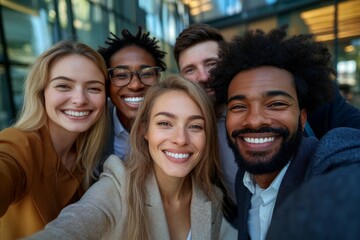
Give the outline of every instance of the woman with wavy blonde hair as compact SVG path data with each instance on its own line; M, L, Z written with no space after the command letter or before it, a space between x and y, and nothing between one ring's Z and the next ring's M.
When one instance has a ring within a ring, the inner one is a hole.
M29 235L41 229L49 222L56 217L63 207L78 200L92 183L92 173L99 158L105 133L106 113L106 101L105 84L107 77L107 70L103 58L95 50L84 44L78 42L65 40L56 44L37 58L32 67L25 82L23 107L18 119L14 125L0 132L0 235L6 239L13 239Z
M141 105L130 134L131 149L125 163L115 155L111 155L104 164L104 171L97 182L88 190L80 201L65 208L56 220L46 226L44 230L34 235L31 239L54 239L58 238L73 239L179 239L219 239L222 216L222 191L213 184L219 176L219 166L215 116L211 101L200 85L175 75L157 83L149 88Z

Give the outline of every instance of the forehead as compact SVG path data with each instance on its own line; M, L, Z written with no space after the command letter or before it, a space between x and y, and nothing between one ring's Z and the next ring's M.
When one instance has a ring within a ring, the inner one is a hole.
M132 45L123 48L115 53L110 59L110 63L111 67L113 67L121 65L133 66L144 65L154 66L156 65L156 61L152 55L147 51L144 49L134 45Z
M179 55L179 64L180 68L181 68L187 65L199 63L206 61L207 59L218 58L218 53L219 47L217 42L213 41L206 41L204 42L198 43L182 51Z
M296 90L293 77L291 73L286 70L275 67L267 66L256 68L240 72L233 78L229 86L228 91L228 97L230 98L235 95L242 95L246 97L257 96L265 96L265 93L272 91L282 91L286 92L290 95L295 99L297 98Z
M170 90L158 96L154 102L154 104L152 110L152 115L157 113L158 112L163 111L170 112L176 115L202 115L201 112L200 108L198 106L190 96L185 92L181 90Z

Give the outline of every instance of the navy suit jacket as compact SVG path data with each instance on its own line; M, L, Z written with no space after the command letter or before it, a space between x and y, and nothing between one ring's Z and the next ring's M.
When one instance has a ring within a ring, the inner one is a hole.
M341 96L338 87L334 81L334 96L332 102L323 104L317 108L312 112L308 112L308 118L307 120L315 135L319 139L330 130L334 128L341 127L349 127L353 128L360 129L360 110L347 102L346 102L345 98Z
M310 159L315 150L316 144L318 140L314 137L303 137L302 142L298 151L296 155L291 162L288 169L283 178L277 197L274 209L274 213L277 207L282 203L291 192L299 187L303 182L309 165ZM250 202L252 194L250 192L244 185L243 182L244 171L239 169L237 175L235 184L236 190L236 194L238 210L238 221L237 225L238 231L238 239L240 240L249 239L247 224L248 220L248 213L250 206Z

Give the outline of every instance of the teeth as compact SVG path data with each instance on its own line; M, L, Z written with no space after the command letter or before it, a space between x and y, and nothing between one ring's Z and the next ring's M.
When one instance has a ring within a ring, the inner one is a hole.
M64 113L71 116L80 117L89 115L89 111L80 112L78 111L73 111L67 110L63 112L66 112Z
M170 156L171 157L179 159L182 158L187 158L191 155L189 154L174 153L166 151L165 150L166 155Z
M144 98L142 97L128 97L123 99L126 100L124 101L131 103L140 103L142 102Z
M245 142L250 143L260 144L274 141L275 137L261 138L251 138L245 137L244 140Z

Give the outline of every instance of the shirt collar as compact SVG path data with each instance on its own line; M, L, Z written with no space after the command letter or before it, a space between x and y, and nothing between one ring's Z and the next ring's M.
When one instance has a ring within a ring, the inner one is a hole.
M280 185L285 174L289 166L290 162L289 160L289 163L284 167L283 168L270 185L267 189L272 189L278 192ZM255 193L255 184L256 184L254 180L253 175L248 172L245 172L243 179L243 183L246 188L253 194Z
M119 119L116 113L116 107L114 107L113 110L113 114L112 118L113 116L114 128L114 135L116 136L120 136L123 132L127 132L126 131Z

